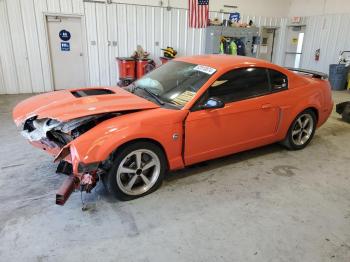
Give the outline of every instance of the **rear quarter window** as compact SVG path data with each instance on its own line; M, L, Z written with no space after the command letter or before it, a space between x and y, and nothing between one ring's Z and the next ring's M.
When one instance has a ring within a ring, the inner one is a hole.
M271 69L269 69L269 74L271 85L271 90L272 92L276 92L288 89L288 77L284 74L278 71Z

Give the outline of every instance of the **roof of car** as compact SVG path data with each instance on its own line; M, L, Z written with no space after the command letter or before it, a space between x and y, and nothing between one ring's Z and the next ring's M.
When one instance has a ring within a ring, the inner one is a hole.
M191 63L204 65L209 66L218 70L223 70L229 67L236 66L253 66L272 67L272 68L276 67L281 68L267 61L249 57L243 56L237 56L221 54L214 55L205 55L187 56L181 57L174 59L177 61L181 61Z

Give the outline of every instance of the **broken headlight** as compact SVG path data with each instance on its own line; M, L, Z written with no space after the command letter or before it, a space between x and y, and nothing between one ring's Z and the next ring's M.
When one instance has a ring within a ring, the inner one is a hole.
M85 117L79 118L65 122L61 122L57 120L53 119L46 118L38 119L35 117L26 120L23 128L22 135L31 141L39 141L43 139L48 139L55 142L60 146L64 145L68 143L74 139L94 126L95 126L94 120L98 118L98 116L89 116Z

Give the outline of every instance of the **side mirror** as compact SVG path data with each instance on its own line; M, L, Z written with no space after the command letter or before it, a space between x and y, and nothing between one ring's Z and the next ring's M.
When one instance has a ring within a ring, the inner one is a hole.
M223 108L225 105L225 103L221 100L215 97L212 97L208 99L204 104L199 107L202 109L208 109Z

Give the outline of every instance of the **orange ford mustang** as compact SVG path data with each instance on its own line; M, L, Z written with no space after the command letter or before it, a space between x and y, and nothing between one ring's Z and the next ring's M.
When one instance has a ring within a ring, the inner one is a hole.
M60 163L57 171L68 175L56 196L56 203L63 205L73 190L79 188L88 192L101 179L110 193L122 200L130 200L148 194L159 187L167 170L180 169L192 164L281 141L287 148L295 150L304 148L311 140L317 127L321 126L330 115L333 105L329 83L326 75L312 71L283 68L265 61L245 57L220 55L203 55L178 58L156 69L124 89L116 87L83 88L58 91L34 96L18 104L13 111L13 118L22 133L33 145L53 154Z

